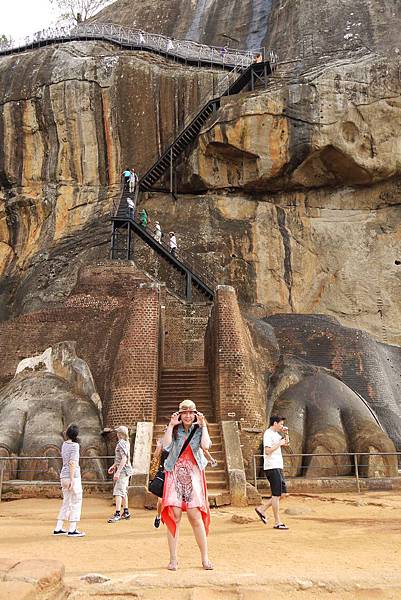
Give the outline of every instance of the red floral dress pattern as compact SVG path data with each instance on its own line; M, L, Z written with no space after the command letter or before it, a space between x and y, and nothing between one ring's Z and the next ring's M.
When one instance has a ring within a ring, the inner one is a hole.
M174 517L173 507L177 507L185 511L192 508L198 508L200 509L207 534L209 530L210 520L210 511L206 484L205 473L199 469L189 444L183 453L176 463L171 473L166 471L162 504L162 510L161 517L171 533L175 536L176 528Z

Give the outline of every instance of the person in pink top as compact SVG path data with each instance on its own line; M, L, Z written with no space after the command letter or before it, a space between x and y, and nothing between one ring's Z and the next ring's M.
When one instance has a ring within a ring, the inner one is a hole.
M205 475L205 469L207 462L203 452L210 448L211 442L205 417L197 411L194 402L185 399L179 406L179 411L173 414L162 441L164 449L170 452L164 463L165 478L162 502L161 518L163 523L167 526L167 532L170 555L169 570L177 570L177 549L181 516L183 511L187 513L188 519L192 527L196 541L200 550L203 568L207 570L214 569L209 559L207 539L210 523L210 512Z

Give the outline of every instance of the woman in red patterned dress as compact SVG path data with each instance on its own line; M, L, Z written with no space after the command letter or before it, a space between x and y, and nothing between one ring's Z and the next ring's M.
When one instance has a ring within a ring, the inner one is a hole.
M213 564L209 561L207 538L210 522L210 513L205 475L206 460L202 451L210 448L211 442L205 417L197 411L194 403L190 400L184 400L179 406L179 411L173 414L163 438L163 447L170 452L164 464L165 472L165 479L161 514L162 522L166 524L170 555L169 570L177 570L177 547L179 535L179 528L182 512L186 512L200 550L203 568L207 570L213 569Z

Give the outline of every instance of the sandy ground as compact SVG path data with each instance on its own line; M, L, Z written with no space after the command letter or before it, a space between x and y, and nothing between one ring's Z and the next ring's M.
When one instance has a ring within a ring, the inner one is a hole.
M253 508L239 509L228 507L213 510L210 537L210 556L215 566L214 572L203 571L190 527L184 517L181 534L179 571L172 573L167 571L168 552L164 525L158 530L153 528L154 511L135 510L131 521L107 524L106 519L112 512L110 500L91 498L84 500L82 527L88 535L82 539L57 538L50 536L60 501L43 499L10 501L0 503L0 557L23 558L56 558L66 565L66 583L75 591L70 598L127 598L205 600L262 600L274 593L275 600L298 598L375 599L401 599L401 495L386 493L367 493L359 495L344 494L307 497L293 496L282 503L282 516L290 531L273 531L271 520L266 527L257 519ZM80 575L95 572L111 577L111 581L102 586L85 584L80 581ZM245 523L234 523L233 515L241 517ZM285 509L289 509L299 514L285 514Z

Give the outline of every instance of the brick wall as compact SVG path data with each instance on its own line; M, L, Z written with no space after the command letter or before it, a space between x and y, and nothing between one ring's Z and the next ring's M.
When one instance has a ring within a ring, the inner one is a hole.
M162 303L164 307L163 312L163 352L162 363L164 367L169 368L204 366L204 349L205 335L211 309L211 304L189 304L181 300L164 289Z
M258 452L265 425L266 392L263 375L263 366L254 348L249 330L241 314L234 288L227 286L219 286L216 291L215 301L207 333L207 344L206 353L216 410L217 420L234 420L239 422L241 433L241 443L243 447L244 462L249 476L252 468L252 455Z
M71 295L66 301L57 305L49 305L46 309L28 314L0 323L0 387L13 378L17 365L22 358L42 353L48 347L63 340L75 340L77 355L83 358L89 365L99 394L103 402L103 409L107 414L110 397L110 387L116 358L129 307L139 285L148 279L144 274L137 270L133 263L102 261L81 269L76 286Z
M158 380L160 316L160 302L158 285L153 283L145 283L136 289L133 299L127 307L127 315L117 353L111 388L111 398L107 413L106 421L109 428L122 424L132 427L137 421L154 421L156 417Z

